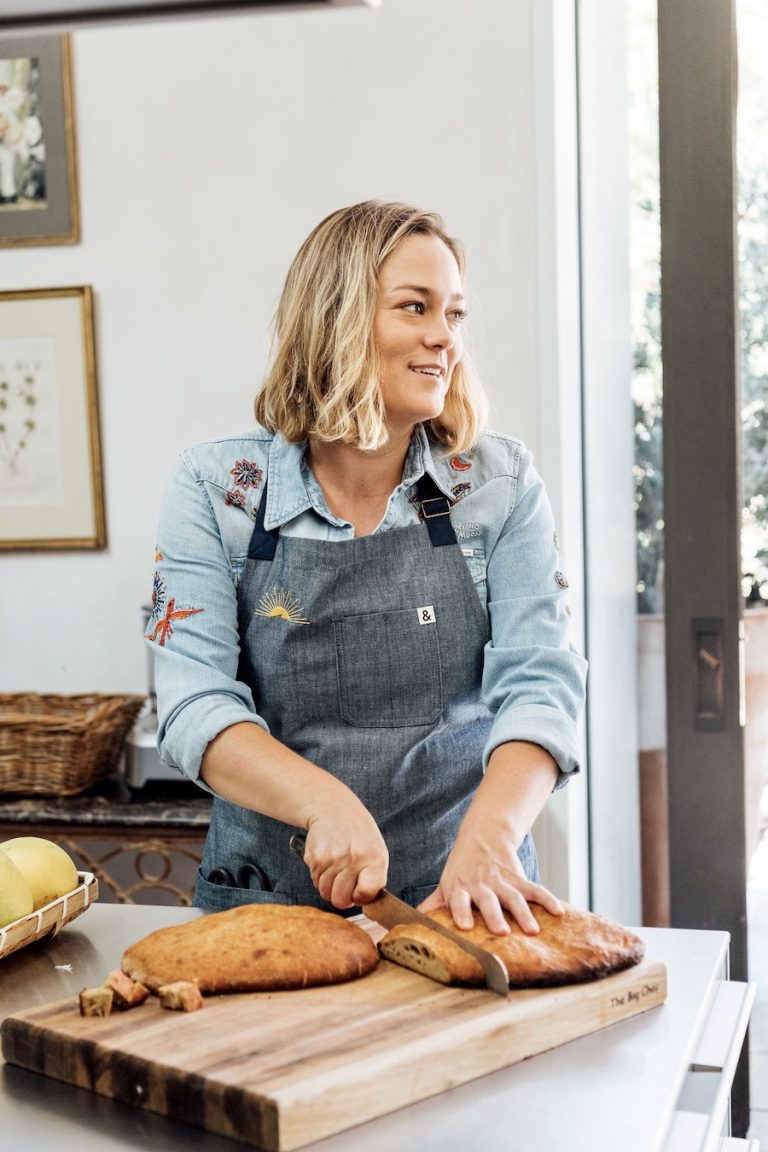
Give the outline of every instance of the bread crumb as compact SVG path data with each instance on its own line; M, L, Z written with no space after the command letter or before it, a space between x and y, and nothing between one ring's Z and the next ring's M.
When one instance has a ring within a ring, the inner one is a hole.
M103 985L98 987L82 989L79 996L80 1015L86 1017L106 1017L110 1015L113 1004L113 990L109 987Z
M127 1010L141 1005L149 997L149 990L143 983L133 980L120 970L113 970L108 975L103 985L113 991L113 1006L121 1010Z
M158 989L158 994L162 1008L187 1012L198 1010L203 1007L204 1003L203 997L197 985L186 981L179 981L166 985L161 985Z

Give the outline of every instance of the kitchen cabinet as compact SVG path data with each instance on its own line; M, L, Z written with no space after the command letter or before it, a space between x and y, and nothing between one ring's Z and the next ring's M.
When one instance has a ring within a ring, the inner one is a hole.
M667 964L669 983L668 1001L658 1008L310 1146L313 1152L391 1152L396 1148L417 1148L422 1152L491 1152L495 1149L553 1152L567 1148L613 1152L758 1152L754 1143L728 1137L728 1095L754 995L754 986L727 980L728 938L724 933L641 928L648 955ZM0 1092L0 1128L4 1148L28 1147L29 1132L35 1133L35 1152L112 1152L153 1148L232 1152L244 1145L5 1065ZM124 947L153 929L199 915L191 908L96 905L45 946L26 949L0 961L0 1016L75 994L84 986L98 981L117 963Z
M181 905L188 906L193 899L195 878L210 818L211 796L192 784L159 782L146 785L140 792L133 792L117 778L105 780L82 794L68 797L4 797L0 802L0 841L15 836L39 836L59 842L75 860L77 867L98 877L102 902Z

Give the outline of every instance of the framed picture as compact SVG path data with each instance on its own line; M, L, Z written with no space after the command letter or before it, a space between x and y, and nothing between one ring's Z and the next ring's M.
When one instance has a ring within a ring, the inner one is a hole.
M165 19L170 15L202 12L211 13L242 9L274 8L276 0L3 0L0 12L0 27L25 27L59 23L63 21L92 22L107 21L127 17L145 19L156 16ZM327 6L361 6L379 7L381 0L315 0L314 5L308 5L307 0L278 0L284 8L292 5L298 8Z
M69 36L41 35L37 36L0 36L0 246L75 244L79 239L79 218Z
M89 286L80 287L0 292L0 549L78 549L102 547L106 544L94 346L92 291Z

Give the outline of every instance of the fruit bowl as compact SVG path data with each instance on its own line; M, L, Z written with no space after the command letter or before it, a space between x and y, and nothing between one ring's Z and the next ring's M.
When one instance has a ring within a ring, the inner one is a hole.
M77 872L80 882L76 888L28 915L13 921L0 928L0 959L34 942L50 936L56 936L65 925L86 911L90 905L98 898L98 881L91 872Z

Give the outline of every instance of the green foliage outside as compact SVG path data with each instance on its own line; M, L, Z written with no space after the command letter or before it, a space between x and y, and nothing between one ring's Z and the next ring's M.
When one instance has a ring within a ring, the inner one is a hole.
M655 5L647 0L630 0L628 18L632 206L630 221L632 271L633 395L635 422L635 459L634 468L637 547L637 584L638 612L663 612L662 368L660 318L658 132ZM768 43L768 13L760 0L737 0L737 22L739 43L738 218L743 477L742 568L744 596L749 603L768 602L768 78L763 64Z

